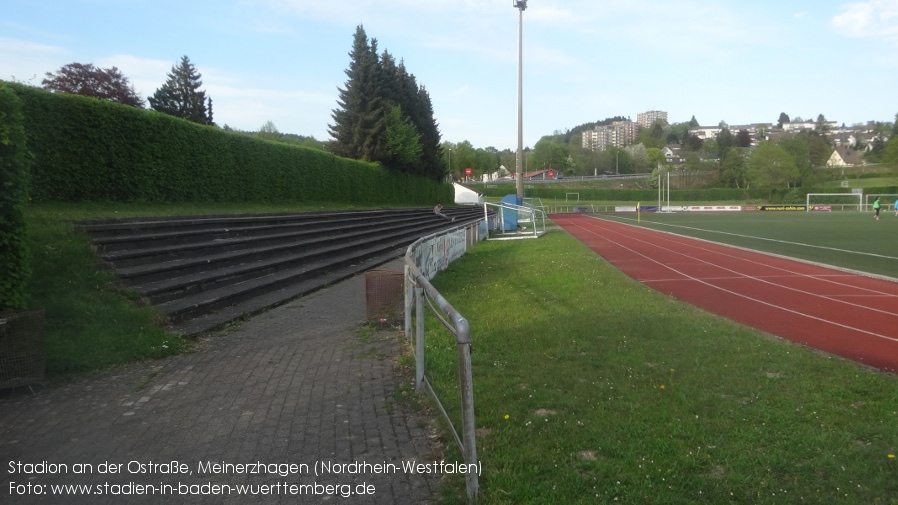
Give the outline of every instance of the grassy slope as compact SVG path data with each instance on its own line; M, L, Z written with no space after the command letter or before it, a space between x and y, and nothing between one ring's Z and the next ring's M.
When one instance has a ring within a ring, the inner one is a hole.
M538 241L490 242L479 245L434 280L438 288L469 321L472 328L477 425L481 432L477 450L483 464L482 503L896 503L898 462L890 456L898 452L898 379L763 334L685 305L637 284L563 232L551 232ZM434 324L428 346L428 375L444 398L456 399L454 345ZM448 494L464 496L459 486ZM454 400L446 407L457 412Z

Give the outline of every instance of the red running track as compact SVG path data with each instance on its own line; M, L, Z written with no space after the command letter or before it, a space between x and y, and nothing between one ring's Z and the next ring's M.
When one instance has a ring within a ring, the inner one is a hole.
M657 290L725 317L799 343L891 372L898 372L898 283L821 266L581 215L559 215L550 216L553 221L629 276Z

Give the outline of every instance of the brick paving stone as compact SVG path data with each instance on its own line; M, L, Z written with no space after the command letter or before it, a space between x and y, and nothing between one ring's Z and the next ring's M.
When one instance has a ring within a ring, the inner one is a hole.
M40 388L33 394L20 390L0 397L0 456L3 503L202 503L345 503L350 504L435 503L440 476L372 473L314 476L316 461L343 463L395 463L441 459L430 435L434 424L394 399L398 381L396 359L401 350L398 332L381 331L365 340L357 332L365 317L365 280L362 274L254 317L238 327L203 339L196 351L163 360L128 365L69 383ZM143 485L268 484L374 485L375 494L364 496L289 496L185 495L10 496L10 482L25 485L78 484L97 486L134 483ZM308 466L313 475L214 475L198 473L199 461L239 463L294 463ZM32 475L9 473L9 461L66 463L70 473ZM192 474L160 474L148 466L151 462L169 465L173 461L187 464ZM119 474L99 474L99 464L107 462L123 465ZM76 463L91 463L93 473L73 474Z

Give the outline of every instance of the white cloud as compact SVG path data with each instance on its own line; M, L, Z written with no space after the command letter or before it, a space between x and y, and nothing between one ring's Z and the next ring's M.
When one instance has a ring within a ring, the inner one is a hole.
M832 18L832 24L838 33L849 37L883 39L898 43L898 0L869 0L865 2L855 2L844 4L841 8L842 13Z
M122 54L117 54L101 58L94 63L97 67L106 68L117 67L129 81L139 96L145 99L154 93L166 80L166 75L176 62L144 58L132 55Z
M69 62L65 61L67 53L65 49L54 46L16 39L0 37L0 80L14 80L38 86L48 71L52 72Z
M251 73L250 77L215 68L204 68L201 72L203 83L202 88L213 101L213 112L216 123L220 125L226 124L239 130L255 131L267 121L272 120L280 131L291 133L312 134L323 138L323 126L308 122L307 117L326 117L336 98L327 94L295 90L273 89L270 82L253 82L257 77ZM179 61L158 60L125 54L115 54L97 61L96 65L105 68L116 66L127 77L139 95L145 98L152 95L165 81L169 72Z

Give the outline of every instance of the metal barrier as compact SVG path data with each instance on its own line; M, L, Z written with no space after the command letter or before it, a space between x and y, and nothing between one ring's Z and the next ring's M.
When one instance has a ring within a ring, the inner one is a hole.
M416 365L416 390L427 389L450 428L452 433L464 456L467 496L469 502L476 501L479 492L478 473L480 466L477 458L471 356L471 334L468 322L429 282L438 272L447 268L450 263L464 255L468 247L485 238L487 231L486 219L424 237L409 246L405 256L405 333L413 343ZM461 394L462 432L461 437L426 377L424 355L425 301L431 311L448 331L455 336L458 354L459 384Z

